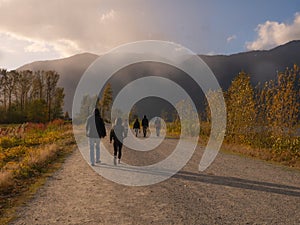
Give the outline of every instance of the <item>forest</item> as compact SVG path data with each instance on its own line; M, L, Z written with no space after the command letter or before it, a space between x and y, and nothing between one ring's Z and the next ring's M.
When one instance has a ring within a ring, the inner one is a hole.
M56 71L36 71L34 72L29 70L21 71L14 70L8 71L5 69L0 69L0 123L22 123L30 121L31 122L41 122L43 123L51 121L55 119L63 117L64 89L57 86L59 75Z

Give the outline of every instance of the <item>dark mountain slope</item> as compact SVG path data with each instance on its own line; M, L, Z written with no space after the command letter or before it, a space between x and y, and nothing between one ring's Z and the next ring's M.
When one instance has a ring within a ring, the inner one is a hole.
M212 70L216 76L222 88L227 90L233 78L242 70L250 74L253 84L261 83L274 78L276 75L277 71L284 71L286 67L291 67L295 64L300 65L300 41L293 41L286 44L282 45L270 50L262 51L253 51L229 55L214 55L216 56L200 55L200 56L208 65ZM71 112L73 96L77 85L83 73L88 67L98 56L94 54L84 53L67 58L55 60L43 61L34 62L20 67L19 70L29 69L30 70L56 70L61 76L59 81L59 85L65 88L65 105L64 110ZM135 78L135 73L140 73L144 71L144 75L163 74L170 69L159 64L154 70L152 65L141 63L134 68L130 67L122 69L122 73L119 72L116 80L118 81L116 85L112 86L116 88L115 93L125 84ZM186 89L192 89L188 94L197 96L199 92L191 82L191 80L185 78L184 74L180 75L180 71L172 69L176 81Z

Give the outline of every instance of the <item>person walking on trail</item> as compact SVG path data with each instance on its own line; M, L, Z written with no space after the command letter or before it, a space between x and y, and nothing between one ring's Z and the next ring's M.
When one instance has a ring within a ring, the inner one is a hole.
M147 131L149 124L149 122L146 116L145 114L142 120L143 133L144 137L146 137Z
M140 123L138 119L137 117L133 125L133 128L135 132L136 137L137 137L140 130Z
M157 117L155 121L156 134L158 138L160 136L161 122L160 118Z
M123 141L125 134L125 130L123 125L122 124L122 120L121 118L117 118L115 126L114 125L110 132L110 143L111 143L113 139L114 155L114 165L116 165L117 163L117 157L118 159L118 163L119 165L121 160L122 152Z
M100 163L100 139L105 137L106 135L106 131L104 122L100 115L100 112L98 108L95 108L92 114L87 118L86 125L86 135L89 139L90 157L90 162L93 167L95 164L95 154L94 147L96 150L96 163Z

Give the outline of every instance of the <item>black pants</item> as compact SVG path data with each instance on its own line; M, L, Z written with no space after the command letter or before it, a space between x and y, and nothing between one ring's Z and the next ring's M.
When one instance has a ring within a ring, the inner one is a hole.
M147 131L147 127L144 126L143 129L143 133L144 137L146 137Z
M121 142L118 140L114 140L113 147L114 145L114 155L116 158L118 154L118 159L121 159L122 153L122 146L123 146L122 142Z

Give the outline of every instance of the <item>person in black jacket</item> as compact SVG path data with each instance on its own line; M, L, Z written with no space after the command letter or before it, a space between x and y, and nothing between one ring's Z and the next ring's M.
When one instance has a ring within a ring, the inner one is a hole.
M144 117L142 120L143 134L145 138L146 136L147 131L149 124L148 120L145 114Z
M116 165L117 163L116 161L118 156L118 164L119 164L121 159L122 153L123 140L125 136L125 130L123 125L122 124L122 120L121 118L117 118L115 126L111 129L110 136L110 143L111 143L113 139L114 143L113 141L114 151L114 165Z
M140 123L138 119L137 117L133 125L133 128L135 132L136 136L137 137L140 130Z
M100 138L104 138L106 135L106 131L103 119L101 118L99 109L95 108L92 115L91 115L87 118L86 125L86 134L89 139L90 155L90 162L93 167L95 163L94 148L95 147L96 149L96 163L100 163Z

